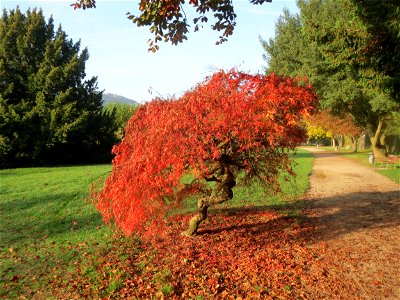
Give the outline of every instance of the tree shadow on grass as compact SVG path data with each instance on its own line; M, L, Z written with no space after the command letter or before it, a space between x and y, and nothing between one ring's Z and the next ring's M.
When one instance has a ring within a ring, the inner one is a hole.
M38 196L38 195L21 196L20 198L16 198L12 200L7 200L0 203L0 212L5 213L9 213L14 211L18 211L23 213L24 210L33 210L31 209L37 210L36 206L44 207L50 204L56 204L61 201L65 202L65 198L69 202L77 197L79 193L77 192L75 193L53 193L45 195Z
M292 158L312 158L313 156L314 155L310 152L293 152L295 153L291 153L290 156Z
M81 231L93 230L102 223L100 214L86 202L79 193L56 193L42 196L33 195L28 198L23 198L7 201L0 203L0 212L2 216L0 223L1 245L6 246L34 241L38 241L44 238L54 238L61 235L70 234L77 234Z
M302 198L298 200L289 200L285 202L277 204L261 205L253 205L251 204L240 207L231 207L213 208L210 210L211 214L233 215L238 213L242 214L246 213L272 211L280 213L287 214L291 215L291 213L298 209L301 209L305 207L306 203Z
M222 208L214 208L209 212L209 216L206 222L200 226L198 236L217 235L222 233L231 235L232 237L237 236L250 235L255 238L264 240L265 239L271 240L271 238L280 234L289 227L299 223L299 216L296 214L291 215L291 211L304 207L304 201L301 200L297 201L291 201L287 203L268 205L262 205L258 206L254 205L242 207Z
M74 236L78 237L82 232L95 230L97 227L102 225L101 216L95 212L94 213L83 215L68 216L63 218L37 219L33 221L29 221L23 224L19 224L15 225L11 224L7 224L1 229L3 238L0 244L5 247L10 247L13 245L20 245L33 242L39 242L48 239L55 239L64 236L68 239L74 239Z

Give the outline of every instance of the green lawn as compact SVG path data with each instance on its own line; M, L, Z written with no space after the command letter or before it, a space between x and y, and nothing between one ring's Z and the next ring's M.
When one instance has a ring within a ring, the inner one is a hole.
M103 226L100 216L93 206L83 199L88 196L91 182L108 173L111 168L109 164L99 166L85 166L50 168L28 168L4 170L0 170L0 244L1 248L0 283L0 297L5 296L13 298L21 294L29 297L30 293L35 293L45 289L45 285L52 279L57 279L73 269L82 259L79 254L90 250L94 243L103 243L112 233L109 227Z
M234 195L233 199L218 205L210 207L210 213L217 212L220 210L237 210L242 208L261 209L271 209L279 211L287 215L298 216L301 210L304 208L305 202L301 200L299 196L303 195L307 191L309 184L309 177L313 164L314 159L311 153L302 149L298 149L296 153L290 154L294 161L293 168L297 176L290 176L288 181L284 180L285 174L281 174L280 182L282 193L274 194L265 190L257 184L245 187L239 184L233 188ZM196 211L197 207L197 197L187 197L181 208L173 212L179 214L186 213L192 213ZM189 182L194 178L187 176L183 182Z
M110 228L102 223L101 217L91 203L84 200L89 194L91 183L106 176L111 169L110 165L57 167L51 168L28 168L0 170L0 298L14 299L19 297L45 299L75 298L88 297L92 298L109 297L118 290L125 275L119 271L124 269L121 265L129 265L129 257L140 250L140 242L133 238L128 239L115 236ZM235 189L235 197L228 203L221 205L216 209L238 209L242 206L260 206L266 209L274 209L286 214L297 216L304 203L295 200L307 190L313 159L310 153L300 150L295 156L297 164L295 168L298 175L295 179L283 183L284 194L271 197L261 192L257 185L249 189L239 188ZM113 262L104 261L104 256L109 258L112 252Z
M296 160L293 169L297 175L293 177L290 176L288 182L284 178L284 174L281 175L280 181L282 192L281 194L273 195L268 193L268 191L264 191L257 185L246 187L239 186L234 189L234 197L232 200L221 205L221 207L237 208L245 206L253 206L262 208L266 206L279 211L287 215L298 216L301 210L304 206L305 202L299 200L299 196L303 195L307 190L309 186L309 177L313 164L314 159L311 153L301 149L299 149L296 153L291 156Z

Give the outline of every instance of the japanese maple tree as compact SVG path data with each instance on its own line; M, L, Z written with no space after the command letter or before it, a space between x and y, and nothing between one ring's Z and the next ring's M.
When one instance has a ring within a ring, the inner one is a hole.
M278 175L282 169L292 173L288 150L296 147L306 136L306 131L300 120L311 113L315 104L315 95L311 87L300 83L297 79L275 76L251 75L232 70L228 72L221 71L208 78L178 99L168 100L156 99L140 107L137 113L128 122L122 142L113 149L115 156L112 172L106 181L103 189L94 196L98 208L106 222L112 222L127 235L137 232L143 233L150 228L158 228L162 222L162 216L169 209L180 202L183 196L189 194L198 194L198 210L184 234L188 236L196 235L200 223L207 218L208 207L230 200L239 175L241 183L246 184L256 180L267 189L279 190ZM194 179L189 183L183 183L182 178L189 173Z

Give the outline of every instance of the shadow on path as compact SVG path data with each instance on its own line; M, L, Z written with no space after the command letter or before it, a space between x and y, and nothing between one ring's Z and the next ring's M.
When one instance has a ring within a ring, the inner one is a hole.
M369 228L394 228L400 225L400 191L392 191L390 192L357 192L319 199L310 199L310 205L308 209L308 213L303 216L304 222L315 224L319 231L324 233L318 237L323 240L329 240L345 234Z
M397 191L383 193L375 192L358 192L317 199L310 199L309 205L306 209L306 213L301 218L301 223L305 226L311 225L316 227L318 234L314 236L317 240L325 241L339 237L349 233L370 228L394 228L400 226L400 193ZM286 206L257 206L245 208L230 208L213 209L211 213L211 219L219 215L223 215L227 217L226 226L210 229L206 225L200 230L200 234L217 234L223 231L237 230L250 231L253 235L261 234L273 228L276 230L275 226L287 226L287 222L282 223L281 220L288 220L291 218L283 215L277 219L264 222L259 222L235 224L234 220L229 221L230 215L233 219L240 215L257 214L257 212L276 211L283 211L287 208L303 205L299 201L290 203ZM318 201L318 207L315 206L316 201Z

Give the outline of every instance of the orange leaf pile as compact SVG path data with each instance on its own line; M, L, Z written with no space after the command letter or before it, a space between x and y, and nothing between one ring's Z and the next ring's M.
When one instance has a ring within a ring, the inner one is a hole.
M93 264L97 265L97 272L103 279L101 289L94 291L83 277L77 277L75 293L87 297L109 298L106 291L116 279L114 274L118 274L120 286L111 296L118 299L256 299L314 299L323 298L336 293L352 293L351 286L331 274L332 260L324 261L325 245L315 242L313 225L307 224L299 225L296 219L285 217L275 212L249 209L238 211L221 211L208 221L207 228L199 231L199 237L177 239L176 237L185 227L189 216L169 218L166 236L157 242L157 246L144 244L142 250L124 245L124 239L98 258Z

